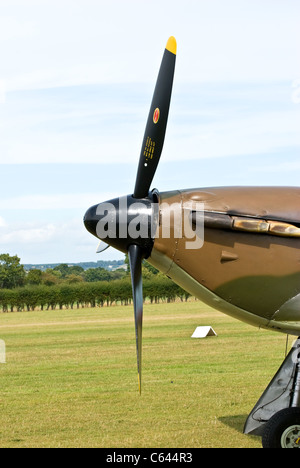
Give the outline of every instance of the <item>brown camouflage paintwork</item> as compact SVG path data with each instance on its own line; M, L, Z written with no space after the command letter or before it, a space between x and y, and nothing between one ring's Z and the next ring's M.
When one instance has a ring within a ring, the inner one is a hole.
M161 238L162 222L149 261L163 269L164 273L172 277L172 266L177 266L206 290L210 291L227 303L237 307L267 321L276 321L276 314L280 314L280 320L284 322L293 322L293 327L300 331L300 310L295 312L295 304L291 313L284 305L293 298L297 308L300 291L300 237L278 236L268 234L205 228L204 233L204 242L202 248L195 250L186 250L184 237L179 238L174 230L174 220L171 219L171 234L169 239ZM159 199L162 211L164 206L176 203L181 211L191 201L204 203L204 212L228 214L232 216L242 216L262 220L274 220L300 227L300 188L268 187L225 187L223 188L195 189L161 193ZM156 263L155 258L165 258L164 265ZM164 219L161 211L159 219ZM203 299L200 292L198 298Z

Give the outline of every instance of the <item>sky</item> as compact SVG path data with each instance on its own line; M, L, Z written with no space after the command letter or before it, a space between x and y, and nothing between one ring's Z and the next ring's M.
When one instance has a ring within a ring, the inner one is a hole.
M161 191L198 187L237 185L265 185L298 186L300 174L300 59L299 38L300 0L162 0L0 0L0 252L19 256L22 263L65 263L120 259L123 255L111 248L101 254L96 254L97 240L86 231L82 221L85 212L91 205L133 192L144 131L159 67L168 37L174 35L177 41L177 60L169 120L163 154L152 185Z

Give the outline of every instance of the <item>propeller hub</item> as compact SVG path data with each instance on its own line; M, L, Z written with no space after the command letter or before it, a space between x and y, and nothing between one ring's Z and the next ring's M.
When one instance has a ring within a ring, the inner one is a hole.
M157 195L151 194L148 198L137 199L132 196L125 196L92 206L86 213L84 217L84 223L87 230L96 237L113 247L127 254L130 245L137 245L142 248L145 259L151 254L159 218L159 210L157 200Z

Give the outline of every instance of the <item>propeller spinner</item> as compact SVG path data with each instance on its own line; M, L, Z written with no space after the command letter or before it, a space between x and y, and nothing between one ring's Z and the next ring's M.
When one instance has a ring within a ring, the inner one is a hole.
M134 307L138 373L139 390L141 394L142 329L143 311L142 261L150 256L154 241L154 237L158 221L157 204L157 197L155 192L149 192L162 152L165 136L170 105L176 58L177 43L174 37L170 37L165 49L151 105L142 145L135 187L133 194L93 206L86 213L84 219L85 226L88 231L102 241L97 252L101 252L110 246L128 254L131 273Z

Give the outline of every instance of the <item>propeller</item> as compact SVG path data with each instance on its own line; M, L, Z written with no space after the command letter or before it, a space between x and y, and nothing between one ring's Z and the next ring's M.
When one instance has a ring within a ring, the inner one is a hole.
M141 371L142 349L142 335L143 313L143 294L142 271L142 267L143 253L141 247L134 244L129 246L128 252L131 274L132 286L133 294L134 310L135 322L136 340L137 356L138 378L139 391L141 394Z
M134 198L142 198L147 196L159 162L163 147L165 136L170 105L175 67L177 45L174 37L170 37L167 43L160 69L152 101L145 131L140 157L134 193Z
M148 117L140 155L135 187L133 194L93 206L85 213L84 223L87 230L101 241L98 248L97 252L101 252L110 246L128 254L130 266L133 296L136 338L137 360L139 391L141 394L142 344L143 302L142 261L149 257L154 243L154 237L158 223L157 198L157 191L149 192L162 152L166 131L174 77L177 45L174 37L170 37L166 45Z

